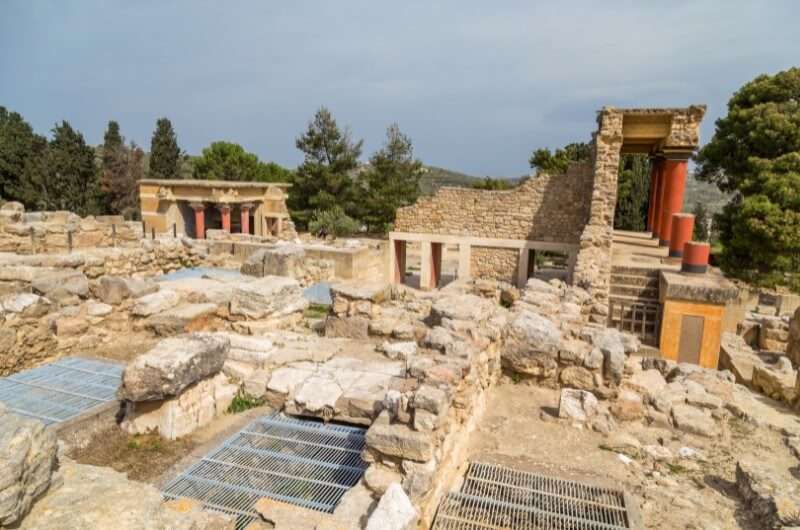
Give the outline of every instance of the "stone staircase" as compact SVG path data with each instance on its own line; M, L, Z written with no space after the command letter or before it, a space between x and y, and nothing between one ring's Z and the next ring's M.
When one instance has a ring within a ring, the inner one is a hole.
M609 325L635 334L646 344L653 345L657 343L661 310L659 300L659 270L650 268L615 265L612 269L611 280Z

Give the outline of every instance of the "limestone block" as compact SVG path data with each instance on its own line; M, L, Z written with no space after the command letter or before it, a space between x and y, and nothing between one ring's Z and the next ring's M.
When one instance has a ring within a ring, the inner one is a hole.
M80 336L87 332L89 325L88 321L81 317L60 317L55 322L55 333L59 338Z
M626 385L640 393L644 396L651 400L657 396L667 385L666 381L660 371L656 369L648 369L633 374L630 379L625 382Z
M231 315L244 317L253 320L283 316L302 311L308 306L308 302L303 295L298 282L290 278L274 276L266 276L259 280L235 284L230 306Z
M366 526L366 530L412 530L416 527L419 516L417 509L414 507L408 497L399 483L394 483L389 486L384 494L381 498L376 508L370 516Z
M354 280L350 281L342 281L334 283L331 287L331 295L334 301L339 298L343 298L349 301L368 301L372 303L380 303L389 298L391 291L391 285L383 282L365 282L361 280Z
M718 435L718 429L713 419L706 410L699 409L689 405L677 405L672 408L672 416L676 427L681 430L688 433L706 437L714 437Z
M403 424L383 424L375 423L368 430L366 434L366 445L370 449L386 455L421 462L428 461L433 457L434 443L430 433L415 431Z
M405 360L417 354L417 346L416 342L410 341L406 342L396 342L394 343L384 342L381 347L382 350L387 357L394 360L398 359Z
M414 408L428 411L435 414L446 414L449 407L450 399L445 391L432 385L424 384L418 388L414 395Z
M191 384L218 373L222 368L230 343L226 338L209 334L196 333L184 337L164 339L148 352L138 357L126 366L122 378L122 384L118 392L120 399L132 401L142 401L159 400L179 394Z
M157 335L162 336L174 335L206 329L206 324L211 317L217 312L218 307L214 304L205 303L203 304L182 304L173 308L151 316L144 321L144 327L152 331Z
M33 291L47 297L52 300L62 300L72 297L86 298L89 293L89 283L87 277L82 273L78 271L53 271L38 275L31 284Z
M597 413L598 402L595 396L591 393L586 391L573 389L562 389L560 394L559 407L559 418L568 419L582 422L590 419Z
M564 387L586 390L591 390L596 386L594 374L585 368L577 366L569 366L563 369L562 369L559 375L559 380Z
M138 299L131 310L132 314L142 317L147 317L165 311L174 307L180 303L180 295L174 291L166 289L145 295Z
M38 421L21 417L6 411L0 403L0 526L5 527L17 522L25 516L34 502L49 487L56 464L57 443L54 431L46 428Z
M227 410L239 389L238 385L230 383L224 374L217 375L200 381L184 390L179 396L160 400L135 403L127 402L125 417L120 426L128 433L137 434L156 431L164 438L172 440L188 435L198 428L207 424Z
M504 365L517 372L538 376L545 376L554 375L559 351L561 349L562 335L557 326L550 320L533 311L523 310L511 323L509 330L509 336L502 354L502 358Z
M402 476L396 471L388 468L379 464L374 464L369 466L364 474L364 483L375 495L383 495L391 484L401 482Z
M611 404L610 411L618 420L625 421L631 421L638 420L644 417L644 409L642 397L638 394L630 390L624 389L620 393L616 401Z
M94 317L104 317L109 315L113 311L113 307L111 305L92 301L87 304L87 315Z
M369 327L369 321L366 317L360 316L345 317L331 316L327 316L325 323L325 336L333 338L349 338L363 340L368 339Z

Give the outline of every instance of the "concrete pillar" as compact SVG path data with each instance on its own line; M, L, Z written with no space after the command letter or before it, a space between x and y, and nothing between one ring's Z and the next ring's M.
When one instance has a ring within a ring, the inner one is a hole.
M194 211L195 215L195 239L205 239L205 228L204 224L205 214L205 205L202 203L191 203L190 206Z
M392 240L390 243L390 280L392 283L399 284L404 283L405 278L406 260L406 241L400 240Z
M651 158L650 187L649 201L647 221L647 230L652 232L653 230L656 205L657 192L659 184L661 168L663 164L663 159L659 158Z
M684 245L693 238L693 232L695 217L693 214L681 213L677 213L672 215L672 224L669 248L669 257L674 258L679 258L683 256Z
M230 206L226 204L217 206L221 214L222 228L225 231L229 233L231 232L231 227Z
M248 203L240 204L241 228L241 232L244 234L249 234L250 225L249 220L250 212L252 205Z
M430 269L429 288L434 289L438 288L441 277L443 249L443 243L431 243Z
M465 242L461 242L459 245L459 252L458 271L457 275L459 279L467 279L471 278L471 245Z
M688 160L665 160L664 165L663 177L665 181L665 189L662 204L661 222L659 226L659 245L668 247L671 235L672 215L682 211L683 205L688 164Z
M516 286L521 289L525 287L528 279L528 273L530 250L529 248L523 246L519 251Z
M662 217L664 193L665 193L666 181L664 175L664 161L662 158L661 161L657 166L657 186L655 192L653 216L652 235L653 238L658 239L660 231Z

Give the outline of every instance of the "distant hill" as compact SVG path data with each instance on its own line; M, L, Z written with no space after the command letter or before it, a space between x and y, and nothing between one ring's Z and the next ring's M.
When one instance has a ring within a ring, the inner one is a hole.
M435 193L435 191L444 186L454 186L469 187L483 179L477 177L454 171L434 166L424 166L424 172L420 181L420 187L423 194L428 195Z

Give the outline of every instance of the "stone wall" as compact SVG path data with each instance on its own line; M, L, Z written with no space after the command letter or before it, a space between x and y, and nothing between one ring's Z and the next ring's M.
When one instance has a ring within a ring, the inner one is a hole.
M0 252L11 252L21 254L46 253L61 253L69 251L69 240L71 235L73 249L136 245L142 236L141 223L125 221L121 216L102 216L82 218L71 212L63 211L26 213L21 203L9 202L0 207Z
M594 138L593 144L594 158L594 181L592 187L591 206L587 223L580 237L580 249L578 253L574 274L574 283L590 292L596 301L593 311L593 319L602 322L608 316L608 301L610 290L611 258L611 248L613 236L613 222L616 203L620 153L623 141L623 113L614 109L605 108L599 113L598 120L599 129Z
M483 247L476 246L471 248L470 267L470 273L472 277L492 279L500 280L512 283L516 283L519 258L519 249Z
M589 211L592 176L589 164L573 164L564 175L551 175L540 173L528 179L518 187L511 190L491 191L452 187L441 188L435 195L419 199L416 204L398 209L394 229L398 232L422 233L506 239L529 240L578 244Z

